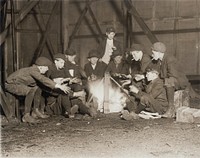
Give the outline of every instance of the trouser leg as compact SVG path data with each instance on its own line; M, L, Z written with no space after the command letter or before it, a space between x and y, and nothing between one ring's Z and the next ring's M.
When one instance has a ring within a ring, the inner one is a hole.
M64 107L65 112L66 112L70 113L71 107L71 103L68 95L64 94L62 95L61 96L61 102L63 109Z
M90 116L90 111L88 107L82 103L83 102L79 99L74 99L70 102L72 102L72 105L78 105L79 107L79 113L84 114L89 114Z
M34 100L34 109L39 109L39 108L41 101L41 96L42 90L39 88L38 87L35 93Z
M47 113L51 115L51 114L55 114L55 110L54 112L55 108L53 107L55 107L57 103L56 104L57 97L51 96L50 95L47 99L47 105L46 109Z
M166 90L168 102L168 108L166 112L163 116L164 117L171 118L175 116L175 111L174 98L175 88L173 87L166 87Z
M126 104L126 109L130 112L136 112L137 108L137 102L135 101L136 102L127 101Z
M28 113L32 112L31 111L32 103L35 95L36 89L34 88L30 90L27 94L25 98L25 114Z

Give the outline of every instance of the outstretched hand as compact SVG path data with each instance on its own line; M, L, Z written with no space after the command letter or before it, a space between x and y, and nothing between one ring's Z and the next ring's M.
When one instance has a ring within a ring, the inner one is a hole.
M56 84L55 88L59 88L61 90L65 93L67 94L71 92L72 92L71 89L71 88L64 84L62 84L64 85Z

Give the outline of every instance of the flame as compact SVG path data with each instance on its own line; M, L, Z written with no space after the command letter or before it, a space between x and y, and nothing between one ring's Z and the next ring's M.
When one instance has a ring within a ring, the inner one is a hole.
M109 106L110 112L119 112L124 109L122 108L125 106L126 98L124 94L121 91L119 87L112 87L112 85L109 85L108 89L109 91ZM99 109L102 113L103 111L104 95L104 82L98 81L94 81L89 84L90 91L92 94L97 100L98 106L98 111Z

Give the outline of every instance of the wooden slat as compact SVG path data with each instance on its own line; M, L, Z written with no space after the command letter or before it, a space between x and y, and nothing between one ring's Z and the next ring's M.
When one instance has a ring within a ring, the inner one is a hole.
M89 7L89 12L92 18L94 23L96 26L102 40L104 38L103 35L103 34L97 20L96 19L94 14L90 6ZM98 38L97 39L98 41Z
M88 10L90 5L91 5L92 1L88 0L87 1L86 5L79 18L77 22L71 35L69 39L69 42L68 47L70 47L75 35L79 28L84 17Z
M191 33L200 32L200 29L196 28L191 29L193 28L189 29L185 29L171 30L165 30L151 31L153 34L172 34L187 33ZM83 38L94 38L96 36L100 36L98 37L102 36L99 34L95 34L93 35L78 35L74 37L74 39ZM132 32L133 35L143 35L146 34L142 31L138 32L140 31L136 32ZM117 33L116 36L122 36L125 34L123 33Z
M11 106L10 103L3 90L1 86L0 87L0 97L1 95L0 103L2 107L4 113L7 118L10 118L12 114L11 112L11 108L10 110Z
M142 19L137 11L133 5L132 6L131 0L124 0L125 4L125 5L130 13L132 14L135 19L146 35L151 42L152 44L158 41L158 40L154 34L153 34L149 28L145 23L143 19Z
M33 8L34 13L35 12L39 12L39 14L34 14L34 16L40 29L40 33L41 33L45 32L46 26L45 28L44 17L42 16L41 9L40 11L39 7L35 8ZM46 43L48 48L49 48L51 55L52 57L54 53L54 50L50 39L48 34L47 33Z
M35 1L31 1L27 2L27 3L21 10L19 14L16 18L15 23L15 27L21 22L32 9L32 8L36 6L39 1L40 0L33 0ZM11 23L9 23L5 29L0 35L0 45L3 43L8 35L9 29L11 25Z
M49 30L50 32L50 27L53 21L53 18L52 18L54 14L56 11L56 9L58 5L58 1L56 1L53 8L50 16L46 25L46 30L43 34L38 46L35 52L34 51L34 55L32 59L31 64L33 64L37 58L41 55L42 51L48 36Z

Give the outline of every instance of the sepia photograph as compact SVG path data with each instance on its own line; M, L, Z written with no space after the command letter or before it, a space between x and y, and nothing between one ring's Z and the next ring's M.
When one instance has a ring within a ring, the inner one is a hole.
M0 0L1 11L0 16L0 74L1 78L0 119L0 158L48 158L52 157L59 158L200 158L200 0Z

